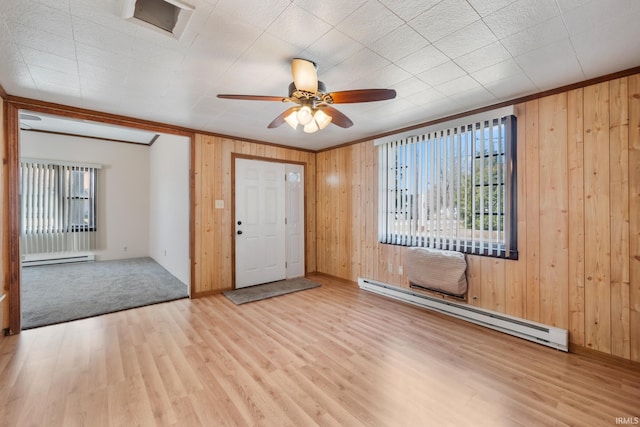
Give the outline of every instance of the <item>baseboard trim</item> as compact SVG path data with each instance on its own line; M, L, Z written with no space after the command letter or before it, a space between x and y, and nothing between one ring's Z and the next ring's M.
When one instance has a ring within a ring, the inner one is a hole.
M310 279L314 277L322 277L336 281L346 284L357 286L357 281L354 281L329 274L321 272L314 272L312 273L306 273L305 277Z
M211 296L220 294L225 291L227 290L231 290L230 288L228 289L212 290L206 291L196 292L191 295L190 298L193 299Z
M640 368L640 361L636 361L628 359L615 355L606 353L580 345L569 343L569 352L578 355L599 361L617 365L624 367L629 367L637 369Z

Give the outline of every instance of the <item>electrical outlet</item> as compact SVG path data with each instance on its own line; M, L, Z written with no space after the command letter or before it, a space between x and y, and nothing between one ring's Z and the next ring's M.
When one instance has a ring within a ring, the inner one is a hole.
M390 261L388 264L388 271L389 273L393 273L393 265Z
M403 267L401 264L398 268L398 273L399 275L403 275Z

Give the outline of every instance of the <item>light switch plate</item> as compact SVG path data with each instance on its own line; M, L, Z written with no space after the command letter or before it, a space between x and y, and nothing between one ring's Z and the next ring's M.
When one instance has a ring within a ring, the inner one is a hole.
M215 200L215 208L218 209L224 209L224 200Z

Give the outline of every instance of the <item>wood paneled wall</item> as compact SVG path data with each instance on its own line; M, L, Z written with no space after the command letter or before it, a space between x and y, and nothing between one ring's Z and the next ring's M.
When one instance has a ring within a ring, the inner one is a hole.
M517 105L518 123L518 261L468 256L469 303L482 307L568 329L571 343L640 362L640 75L634 75L542 98ZM371 141L318 153L316 158L317 174L317 271L350 280L365 277L407 287L406 279L398 271L405 261L405 248L377 243L377 151Z
M315 153L263 144L235 140L197 134L193 142L192 151L192 166L194 170L193 194L194 224L194 236L192 260L192 297L233 289L233 246L234 230L232 214L233 193L232 160L234 155L246 156L301 164L305 164L305 249L306 253L305 268L307 272L314 272L316 268L316 224ZM224 200L224 209L214 209L215 200Z

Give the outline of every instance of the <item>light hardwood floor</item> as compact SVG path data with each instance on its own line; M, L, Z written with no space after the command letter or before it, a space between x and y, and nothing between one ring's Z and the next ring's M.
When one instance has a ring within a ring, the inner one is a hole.
M616 417L640 417L640 371L638 363L602 361L591 357L561 352L359 290L356 285L316 276L322 287L237 307L221 295L192 300L181 300L33 330L0 340L0 426L114 426L151 425L206 426L229 425L299 426L316 425L353 426L405 426L616 425Z

